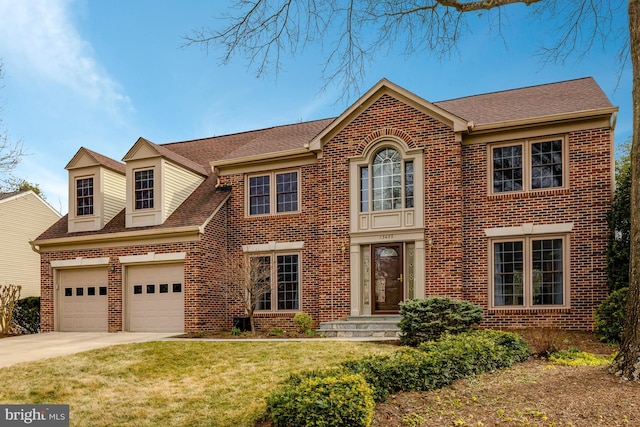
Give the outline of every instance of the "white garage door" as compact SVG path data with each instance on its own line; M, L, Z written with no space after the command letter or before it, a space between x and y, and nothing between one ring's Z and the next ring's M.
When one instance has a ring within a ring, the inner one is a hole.
M128 325L128 331L182 332L184 328L184 269L183 264L163 264L152 266L131 266L126 269L127 278L126 293Z
M106 332L108 328L107 278L107 268L92 268L90 269L77 269L63 270L59 271L58 306L59 331L87 332Z

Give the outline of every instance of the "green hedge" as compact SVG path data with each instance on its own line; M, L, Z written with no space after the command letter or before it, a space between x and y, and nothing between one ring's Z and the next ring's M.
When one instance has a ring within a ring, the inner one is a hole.
M401 332L400 341L402 345L416 346L423 342L437 340L444 334L456 334L467 331L474 325L482 322L482 308L467 301L459 300L443 297L432 297L424 299L414 299L401 303L401 311L402 319L399 324Z
M628 288L624 287L610 293L608 297L596 308L595 315L595 333L602 341L613 344L620 343L622 331L624 326L626 305L627 300Z
M346 374L333 371L325 375L316 371L316 375L297 376L282 387L271 394L267 399L267 410L275 427L367 427L372 423L375 405L372 390L362 376L354 374Z
M459 378L510 366L514 363L526 360L530 354L525 340L516 334L490 330L468 331L455 336L448 335L436 342L424 343L416 349L406 348L389 355L374 355L355 361L345 362L344 366L350 371L362 375L373 388L375 401L385 401L390 394L400 391L424 391L436 389L449 384Z
M523 338L513 333L489 330L477 330L455 335L445 335L440 341L424 343L417 348L403 348L389 355L374 355L347 362L336 368L304 371L291 375L281 388L274 391L267 399L267 411L275 427L321 426L326 427L367 426L371 423L375 401L385 401L391 393L402 391L428 391L447 385L459 378L510 366L515 363L526 360L529 355L529 349Z

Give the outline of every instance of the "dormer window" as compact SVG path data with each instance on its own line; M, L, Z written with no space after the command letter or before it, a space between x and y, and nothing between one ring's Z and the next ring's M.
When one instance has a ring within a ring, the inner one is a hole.
M154 208L154 169L149 169L147 170L143 170L135 171L135 209L149 209Z
M94 181L92 176L88 178L81 178L76 180L76 196L77 216L90 215L94 215Z

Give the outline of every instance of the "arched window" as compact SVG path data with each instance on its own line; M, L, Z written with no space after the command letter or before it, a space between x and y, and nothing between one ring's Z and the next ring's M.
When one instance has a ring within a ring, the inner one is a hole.
M368 212L371 205L372 211L378 211L408 208L413 208L413 160L403 161L401 154L395 148L385 147L375 154L370 165L362 166L360 170L361 212Z

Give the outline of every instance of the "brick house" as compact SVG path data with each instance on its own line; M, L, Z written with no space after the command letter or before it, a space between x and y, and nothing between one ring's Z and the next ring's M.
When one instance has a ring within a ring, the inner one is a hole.
M229 295L225 264L228 254L257 258L271 269L271 291L261 299L256 321L259 328L290 327L296 311L306 311L319 323L397 314L400 301L438 295L469 300L484 307L486 326L517 327L544 326L591 330L593 310L606 297L606 217L613 188L613 128L617 112L592 77L431 103L384 79L338 117L203 139L157 145L141 137L119 162L82 147L65 168L69 171L69 213L34 241L41 254L42 330L187 331L230 329L234 318L244 316L242 306Z

